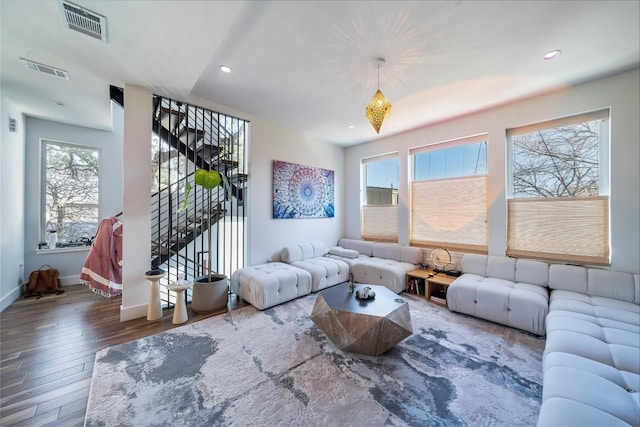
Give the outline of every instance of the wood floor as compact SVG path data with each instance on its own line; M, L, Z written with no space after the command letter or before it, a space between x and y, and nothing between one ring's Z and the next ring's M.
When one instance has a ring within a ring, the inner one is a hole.
M65 294L57 297L46 297L40 300L19 299L0 314L0 425L4 427L15 426L82 426L84 421L95 355L100 349L161 332L178 326L172 324L173 309L165 310L163 318L156 321L148 321L144 318L123 322L119 320L121 297L108 299L93 293L84 285L64 286ZM195 314L188 305L189 324L217 314ZM230 309L245 305L232 296L230 300Z

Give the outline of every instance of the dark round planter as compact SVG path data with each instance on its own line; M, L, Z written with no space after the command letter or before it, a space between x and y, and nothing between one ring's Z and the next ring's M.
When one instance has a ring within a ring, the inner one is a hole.
M227 307L228 301L229 283L227 277L221 274L211 274L211 282L208 275L200 276L194 280L191 307L194 312L201 313L205 313L219 311Z

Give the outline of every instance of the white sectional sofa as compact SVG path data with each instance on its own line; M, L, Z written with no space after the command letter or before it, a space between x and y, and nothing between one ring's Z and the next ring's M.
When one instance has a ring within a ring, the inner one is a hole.
M462 268L463 274L450 285L447 292L447 303L450 310L478 317L524 330L539 335L545 335L545 321L548 310L549 300L547 286L549 274L548 264L539 261L473 254L465 254L462 260Z
M450 309L514 327L540 335L546 334L546 342L543 358L543 399L538 421L538 426L640 426L640 275L571 265L551 265L538 261L479 255L464 255L462 262L463 275L454 281L447 291L447 301Z
M539 426L577 425L584 426L612 426L625 425L640 426L640 275L577 266L551 265L549 269L549 286L552 290L547 325L547 338L543 359L543 400L538 421Z
M327 248L318 243L306 243L288 246L282 249L280 255L280 262L272 262L239 269L232 274L230 287L232 292L257 308L262 310L298 297L348 281L351 273L355 282L384 285L396 293L402 292L406 285L406 272L418 268L422 260L422 249L395 244L370 242L352 239L341 239L335 247Z
M406 272L419 268L423 258L422 248L413 247L390 243L382 243L343 238L338 241L338 247L348 250L357 251L360 255L356 258L346 258L331 254L330 257L343 260L349 263L356 282L370 284L383 285L396 293L404 291L406 287Z

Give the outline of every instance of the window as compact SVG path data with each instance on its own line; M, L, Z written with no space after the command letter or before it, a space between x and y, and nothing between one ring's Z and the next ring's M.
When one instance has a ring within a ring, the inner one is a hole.
M99 195L100 191L99 172L99 150L94 148L44 140L42 142L43 196L41 241L46 241L48 232L56 231L58 235L58 246L63 246L93 237L96 233L99 222Z
M507 254L513 256L537 257L542 259L603 265L609 265L608 184L608 110L599 111L508 130L510 190L508 204Z
M413 179L411 189L411 244L416 246L443 247L450 249L472 252L487 252L487 175L486 142L484 136L477 136L410 150L413 160Z
M365 240L371 240L397 242L398 238L398 200L399 166L396 154L363 160L363 179L364 187L361 228L361 237Z

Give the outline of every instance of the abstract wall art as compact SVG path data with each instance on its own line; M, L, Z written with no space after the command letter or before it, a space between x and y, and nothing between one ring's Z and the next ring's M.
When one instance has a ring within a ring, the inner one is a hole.
M334 218L334 171L297 164L274 160L273 165L273 218Z

